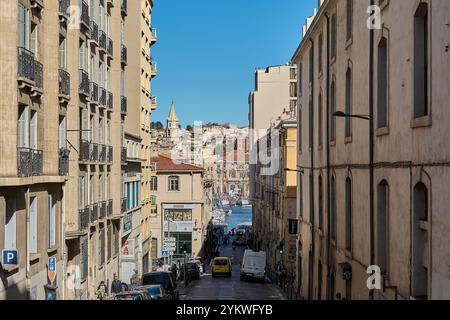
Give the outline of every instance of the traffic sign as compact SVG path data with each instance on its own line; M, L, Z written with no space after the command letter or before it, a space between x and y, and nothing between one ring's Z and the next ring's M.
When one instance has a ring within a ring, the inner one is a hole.
M4 265L17 265L18 263L18 254L17 250L3 250L2 253L2 260Z
M48 270L48 277L51 283L52 283L55 281L56 275L56 257L50 257L49 259L48 257L48 262L47 266Z

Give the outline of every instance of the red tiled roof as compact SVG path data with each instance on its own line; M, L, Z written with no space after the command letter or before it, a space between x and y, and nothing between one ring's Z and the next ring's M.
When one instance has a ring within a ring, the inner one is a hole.
M151 161L154 163L156 162L156 171L202 171L205 170L201 167L189 164L183 163L174 163L170 155L166 154L160 154L156 157L152 157Z

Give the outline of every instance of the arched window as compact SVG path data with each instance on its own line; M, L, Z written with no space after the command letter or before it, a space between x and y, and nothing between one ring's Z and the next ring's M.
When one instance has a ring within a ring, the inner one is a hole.
M383 180L378 186L377 212L376 227L376 258L377 264L380 268L385 274L387 273L388 245L388 225L389 203L389 186L386 180Z
M348 176L345 182L345 247L348 251L352 249L352 184L351 180Z
M413 195L413 243L412 247L413 251L412 290L413 297L420 299L426 299L428 296L428 264L426 261L425 257L430 256L427 254L428 246L428 226L427 228L429 200L428 199L428 189L421 181L415 185Z
M180 191L180 187L179 178L178 176L169 176L168 181L168 191Z

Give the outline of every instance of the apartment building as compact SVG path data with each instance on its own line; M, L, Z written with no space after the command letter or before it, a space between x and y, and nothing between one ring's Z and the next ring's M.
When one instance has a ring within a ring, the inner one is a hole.
M163 257L163 238L172 237L176 238L176 252L173 254L183 254L182 249L183 245L187 246L189 256L200 256L206 234L206 230L211 210L211 200L210 184L204 180L204 169L200 167L189 164L174 162L171 157L167 154L160 153L157 157L152 157L152 161L156 170L156 176L153 181L152 191L156 198L157 212L151 219L152 235L156 240L157 244L157 258Z
M267 177L257 172L257 166L261 164L259 160L258 152L264 148L263 144L260 145L261 139L267 142L267 133L271 126L278 122L278 118L283 112L290 112L296 108L297 102L297 68L293 65L281 65L255 70L255 90L250 93L249 98L249 128L250 148L249 171L249 195L251 204L253 204L253 212L252 216L254 236L257 243L265 238L264 227L264 210L255 195L264 183Z
M298 67L298 170L298 202L299 235L297 246L297 291L302 297L310 299L335 299L340 296L346 299L450 299L449 258L449 217L446 210L450 205L446 186L450 180L448 132L449 112L448 72L450 65L448 45L450 38L448 23L450 3L444 0L430 1L325 0L319 2L320 8L303 29L303 38L292 59ZM367 287L367 267L377 265L381 271L381 288L372 290ZM381 21L370 30L367 26L367 9L372 3L378 6Z

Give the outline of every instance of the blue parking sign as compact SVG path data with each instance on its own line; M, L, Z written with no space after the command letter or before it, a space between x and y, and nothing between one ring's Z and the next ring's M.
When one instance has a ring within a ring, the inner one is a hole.
M55 257L52 257L48 258L48 271L56 271L56 259Z
M2 260L4 265L17 265L18 263L18 254L17 250L3 250L2 253Z

